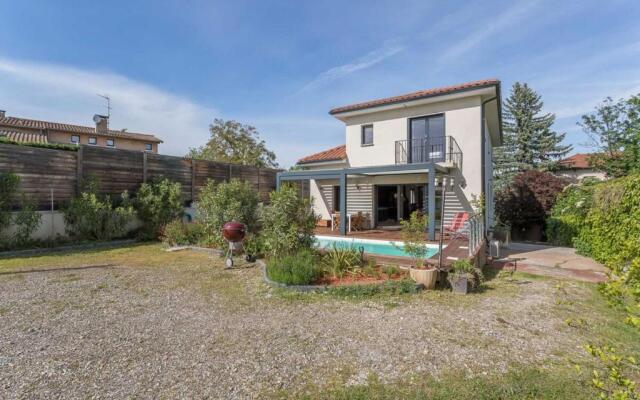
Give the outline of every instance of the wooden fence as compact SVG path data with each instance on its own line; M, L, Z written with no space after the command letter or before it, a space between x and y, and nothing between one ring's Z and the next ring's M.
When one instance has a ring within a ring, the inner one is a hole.
M99 191L105 194L118 195L124 191L134 194L143 182L148 182L155 178L166 177L181 184L183 199L187 203L197 200L201 190L210 179L218 183L235 178L249 182L263 201L267 201L270 192L275 189L277 169L253 167L233 164L187 159L178 157L133 151L84 146L80 146L77 151L0 144L0 171L14 173L20 177L19 194L24 194L37 203L40 209L59 208L80 192L87 179L96 178L99 184ZM19 196L16 196L14 207L19 205Z

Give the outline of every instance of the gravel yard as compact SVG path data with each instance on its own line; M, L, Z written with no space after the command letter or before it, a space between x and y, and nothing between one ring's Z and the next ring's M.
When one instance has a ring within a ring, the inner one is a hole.
M425 374L439 375L452 370L474 375L504 373L510 366L529 365L544 367L563 363L564 357L578 357L585 339L580 332L564 323L568 310L557 304L559 281L516 275L516 279L499 277L489 280L483 293L462 296L440 291L395 297L378 297L366 300L341 299L319 294L289 294L263 285L259 268L243 268L224 272L221 261L193 251L165 253L159 245L141 245L121 249L6 260L0 260L0 393L2 398L203 398L252 398L268 396L278 390L294 394L309 384L363 384L372 373L384 382ZM592 287L582 283L564 282L562 290L575 298L595 295Z

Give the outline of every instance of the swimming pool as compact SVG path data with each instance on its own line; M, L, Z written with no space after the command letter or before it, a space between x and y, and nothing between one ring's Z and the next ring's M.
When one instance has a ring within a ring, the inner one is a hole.
M403 242L399 241L391 241L364 239L348 237L328 236L316 236L315 238L318 248L328 248L334 245L347 247L364 248L365 253L377 255L401 257L409 257L409 255L402 250ZM426 244L427 250L426 259L434 255L438 252L438 246L434 244ZM394 244L400 246L395 248Z

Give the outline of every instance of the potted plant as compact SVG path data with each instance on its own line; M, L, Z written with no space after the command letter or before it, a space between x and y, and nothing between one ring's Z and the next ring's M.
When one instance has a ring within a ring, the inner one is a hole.
M411 215L409 220L401 221L402 230L403 250L411 256L413 262L410 266L410 277L418 283L423 284L425 288L431 290L435 288L438 272L435 268L425 265L424 261L427 254L426 240L427 216L419 211L415 211Z
M452 263L451 270L449 273L447 278L451 286L454 293L459 293L466 294L471 290L476 288L482 280L482 273L478 268L474 267L470 259L466 259L457 260Z

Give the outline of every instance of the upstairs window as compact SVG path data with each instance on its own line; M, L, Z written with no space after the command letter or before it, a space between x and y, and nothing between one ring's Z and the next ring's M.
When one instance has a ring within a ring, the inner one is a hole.
M75 144L79 144L80 143L80 139L79 135L71 135L71 143Z
M373 145L373 125L364 125L363 127L362 125L361 140L361 145L364 146L368 146Z
M145 146L145 150L148 151L152 151L152 144L148 143L146 143Z
M88 142L89 145L96 145L97 143L97 138L93 137L89 137Z
M107 139L106 142L106 146L109 147L115 147L115 140L113 139Z

